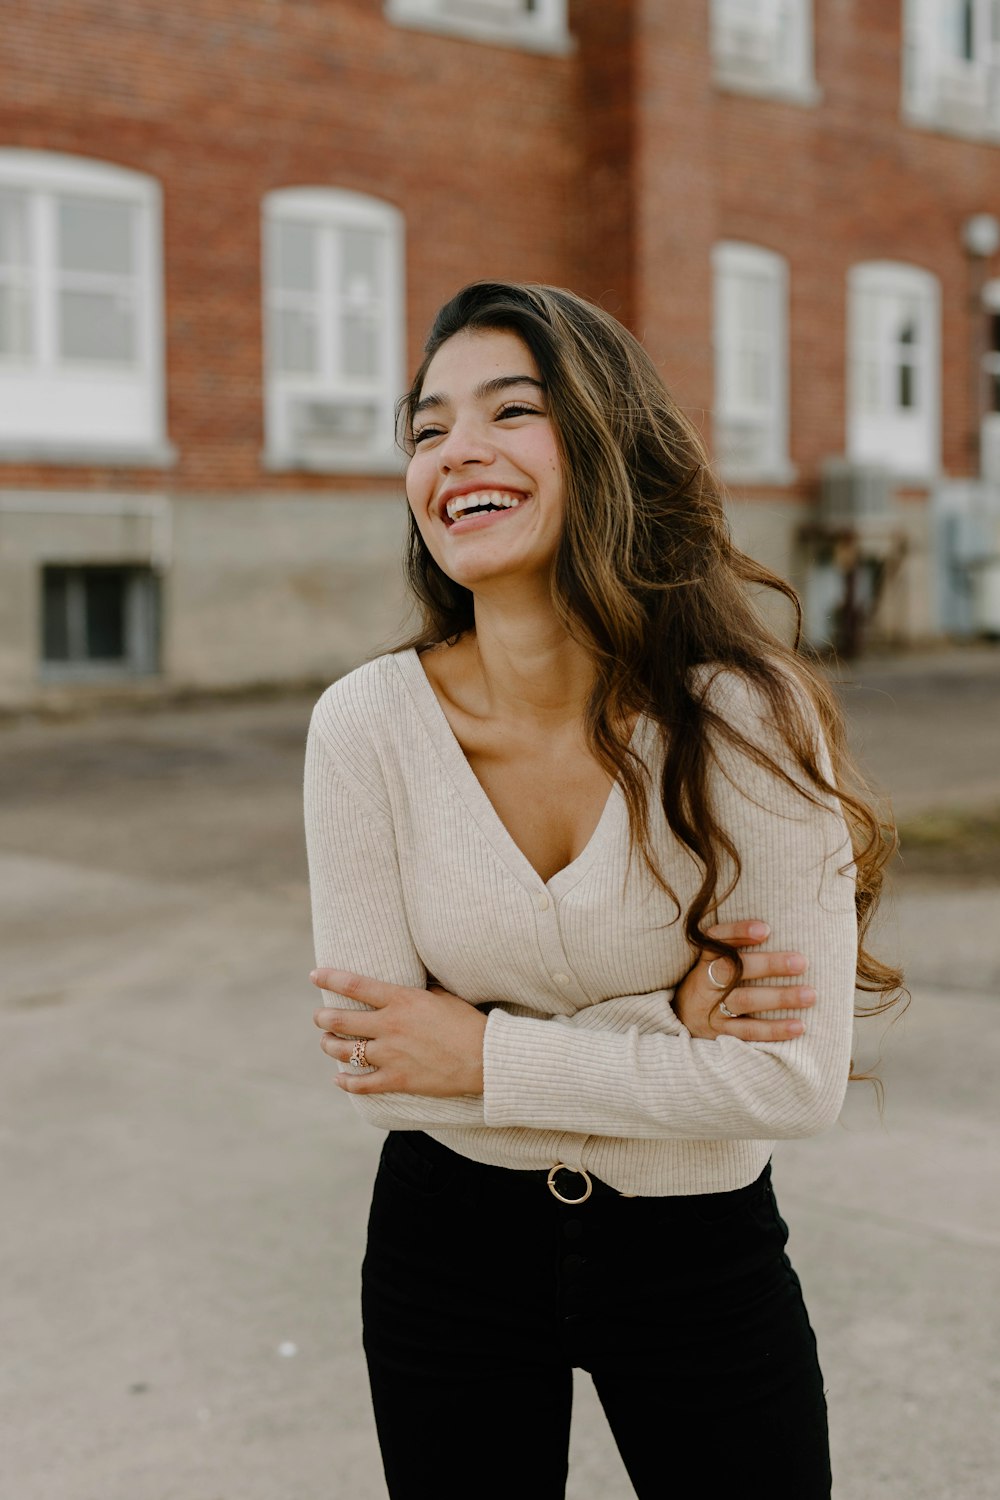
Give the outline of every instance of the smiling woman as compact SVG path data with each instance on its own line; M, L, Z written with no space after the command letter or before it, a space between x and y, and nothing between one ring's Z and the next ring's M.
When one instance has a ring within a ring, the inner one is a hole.
M662 1496L669 1476L661 1433L667 1418L681 1424L699 1494L729 1497L737 1486L781 1500L823 1500L831 1494L825 1404L815 1345L769 1180L772 1140L819 1131L836 1120L848 1079L855 980L890 1004L900 978L860 947L891 845L848 767L837 709L827 689L754 612L749 587L789 588L734 549L703 450L639 344L612 318L565 290L481 282L442 308L399 418L408 450L409 581L424 618L412 640L333 685L316 706L307 749L306 808L319 988L330 993L314 1017L342 1088L369 1122L389 1131L373 1196L362 1292L367 1360L389 1494L399 1497L561 1497L566 1479L572 1367L589 1369L638 1496Z
M430 553L444 572L470 589L498 565L507 576L522 578L534 572L545 585L562 531L563 487L558 439L548 413L547 395L533 356L516 334L502 329L461 332L443 345L433 361L431 393L419 396L410 418L411 459L407 474L407 492L413 518ZM459 538L474 537L475 545L459 544Z

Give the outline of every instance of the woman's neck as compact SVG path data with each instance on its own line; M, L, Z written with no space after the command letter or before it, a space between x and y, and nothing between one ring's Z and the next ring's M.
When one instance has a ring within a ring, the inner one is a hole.
M584 648L566 633L547 598L531 600L520 598L516 610L476 598L476 633L467 643L467 684L485 715L504 721L532 722L541 730L551 731L582 722L594 677L593 663Z

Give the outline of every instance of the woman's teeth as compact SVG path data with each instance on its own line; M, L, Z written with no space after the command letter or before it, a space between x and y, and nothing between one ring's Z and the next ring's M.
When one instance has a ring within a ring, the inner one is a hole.
M454 521L461 516L473 511L496 509L512 509L521 504L525 497L508 491L484 490L456 497L446 503L446 512L449 520Z

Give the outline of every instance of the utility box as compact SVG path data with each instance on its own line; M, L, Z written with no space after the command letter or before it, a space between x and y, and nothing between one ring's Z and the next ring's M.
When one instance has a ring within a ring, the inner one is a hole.
M1000 556L980 560L971 568L973 625L976 633L994 639L1000 639Z

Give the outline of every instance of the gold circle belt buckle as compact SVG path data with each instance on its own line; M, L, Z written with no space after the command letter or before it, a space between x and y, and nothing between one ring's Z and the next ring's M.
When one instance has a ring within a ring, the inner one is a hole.
M557 1162L548 1173L547 1184L550 1191L557 1200L569 1206L586 1202L593 1192L593 1184L589 1173L584 1169L577 1169L570 1167L563 1163ZM583 1179L585 1186L584 1192L576 1197L567 1197L558 1190L555 1181L556 1175L562 1171L572 1172Z

